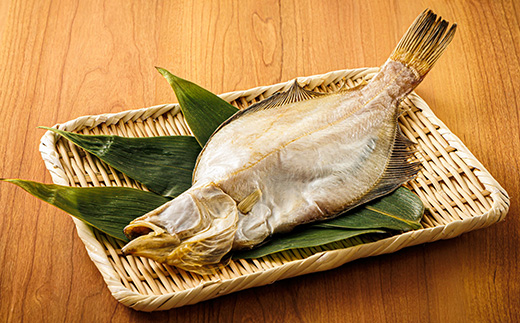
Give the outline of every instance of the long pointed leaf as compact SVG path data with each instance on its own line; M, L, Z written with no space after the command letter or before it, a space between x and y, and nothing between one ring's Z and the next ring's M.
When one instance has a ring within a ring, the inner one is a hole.
M276 236L270 241L263 245L251 250L237 252L232 256L236 258L255 258L290 249L313 247L370 233L384 233L388 230L399 231L407 231L421 228L420 221L424 212L424 206L421 200L407 188L401 187L390 194L352 210L336 218L318 223L308 225L288 234Z
M18 186L34 196L61 209L92 226L109 235L120 240L127 241L127 239L123 233L123 228L132 220L152 210L171 200L156 194L131 188L115 187L102 187L80 188L64 186L52 184L44 184L36 182L17 179L1 179L4 181L9 182Z
M157 67L157 69L167 80L173 89L177 97L183 114L189 126L200 145L204 146L207 141L214 131L226 120L239 110L214 94L191 82L176 76L164 69Z
M306 228L308 229L299 230L283 235L281 235L255 249L233 253L233 258L238 259L244 259L257 258L282 251L301 248L315 247L342 240L348 239L356 236L373 233L385 233L385 231L373 229L357 230L351 230L335 228Z
M41 127L61 135L75 144L96 156L111 166L144 185L153 192L165 196L174 197L191 187L192 172L201 149L195 138L191 136L167 136L144 138L130 138L111 135L82 135L46 127Z
M381 228L399 231L407 231L422 228L420 223L424 210L424 205L418 196L405 187L400 187L392 193L368 203L339 217L313 225L316 227L329 227L353 229L368 229Z

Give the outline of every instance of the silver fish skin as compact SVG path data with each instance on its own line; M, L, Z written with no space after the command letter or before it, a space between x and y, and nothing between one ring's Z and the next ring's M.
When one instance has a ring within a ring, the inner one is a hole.
M401 134L398 121L400 101L419 84L451 40L455 31L455 24L448 30L448 23L429 11L425 11L412 25L390 57L367 85L326 95L305 90L296 83L289 91L266 100L238 113L220 127L208 141L199 157L193 178L193 186L174 200L135 220L125 230L126 235L133 239L123 249L124 253L148 257L161 262L199 273L207 273L220 263L230 250L251 248L261 243L274 234L290 231L296 226L333 217L392 191L415 176L419 169L418 163L413 161L413 144Z
M215 185L238 202L259 189L261 196L248 213L239 215L233 249L251 247L260 243L272 234L290 231L297 225L325 219L358 205L358 201L376 187L384 173L392 153L394 141L398 133L397 122L399 100L409 92L419 80L415 73L400 62L388 61L373 81L359 91L345 91L243 115L222 128L213 136L201 155L194 174L194 188Z

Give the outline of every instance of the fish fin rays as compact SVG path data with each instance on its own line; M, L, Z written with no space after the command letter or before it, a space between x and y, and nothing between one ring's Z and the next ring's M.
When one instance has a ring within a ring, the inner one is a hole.
M252 112L262 110L274 108L297 102L308 100L321 96L326 95L325 93L321 93L308 90L305 89L299 85L296 79L295 79L292 86L286 91L277 93L264 100L257 103L251 106L243 112L249 111Z
M384 172L377 184L366 194L348 209L341 212L342 213L375 199L390 193L404 184L415 178L422 167L420 161L416 158L414 154L416 151L416 144L412 141L405 137L398 124L395 142L393 147L392 152Z
M259 189L257 189L254 191L239 203L238 203L237 207L239 211L243 214L248 214L251 210L254 205L259 201L262 195L262 191Z
M446 48L453 38L457 27L455 23L448 29L450 23L435 14L427 8L420 16L419 15L402 38L390 57L391 60L398 61L414 69L422 78L427 74Z
M413 179L420 170L422 166L419 160L418 161L414 154L416 151L416 144L404 136L399 125L397 129L396 139L394 145L391 156L387 165L385 171L373 193L379 196L389 193L397 188L401 185Z
M214 133L218 132L223 127L233 121L245 115L264 110L271 109L293 103L313 99L328 94L307 90L299 85L295 78L293 85L287 91L276 93L265 99L252 105L245 109L239 111L219 126Z

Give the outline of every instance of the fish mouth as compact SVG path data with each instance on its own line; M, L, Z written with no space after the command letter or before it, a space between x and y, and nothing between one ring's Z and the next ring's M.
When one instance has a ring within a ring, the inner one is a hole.
M142 220L133 221L124 228L124 233L131 241L126 244L121 250L124 255L140 256L150 258L159 262L165 262L172 251L180 244L180 240L177 235L168 233L165 229L151 222Z
M161 227L154 224L148 221L142 220L134 220L124 228L124 234L131 240L143 235L145 235L153 231L156 234L161 234L167 231Z

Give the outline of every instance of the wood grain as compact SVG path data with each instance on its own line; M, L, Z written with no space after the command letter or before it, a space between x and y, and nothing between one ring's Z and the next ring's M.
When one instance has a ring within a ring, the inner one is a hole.
M251 289L191 306L160 313L140 313L122 306L113 299L96 268L89 259L70 219L66 214L5 183L0 184L0 202L2 206L0 245L0 321L95 321L256 322L273 321L296 322L340 322L349 321L514 322L520 320L519 211L516 201L519 191L520 109L520 6L515 0L487 1L323 1L214 1L49 1L4 0L0 2L0 108L3 121L0 133L0 176L52 182L37 149L42 132L37 125L48 126L84 115L120 111L174 101L172 91L152 66L162 66L217 93L249 88L339 69L381 65L415 16L428 6L459 26L455 40L417 91L447 125L467 146L506 189L514 201L505 222L453 239L405 249L394 254L359 260L334 270L281 281L269 286Z

